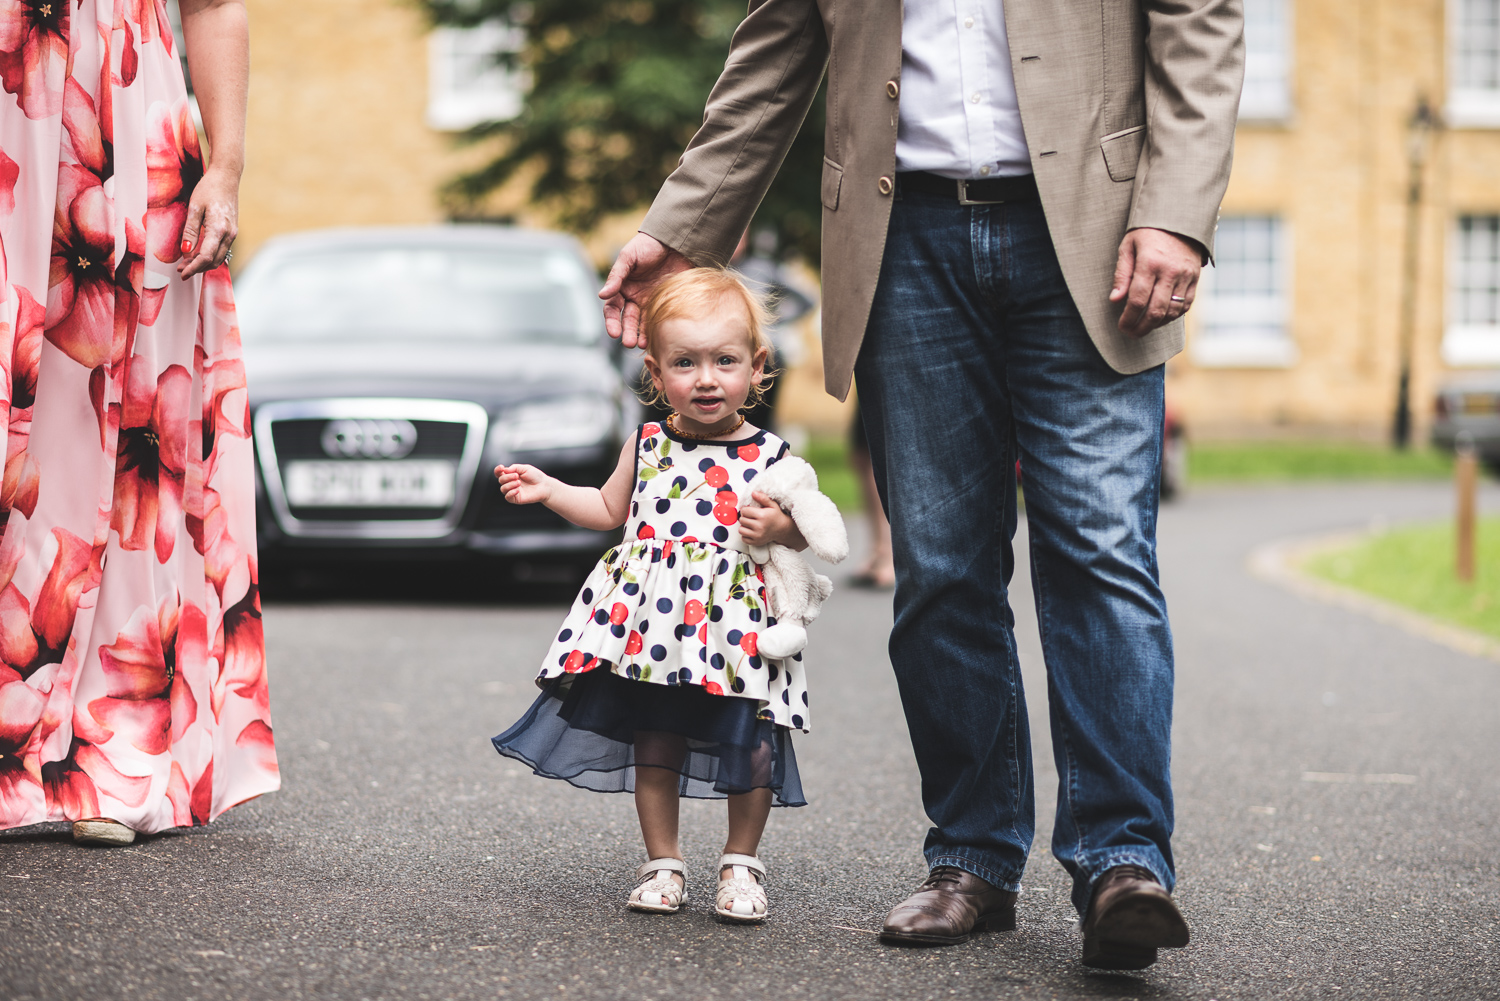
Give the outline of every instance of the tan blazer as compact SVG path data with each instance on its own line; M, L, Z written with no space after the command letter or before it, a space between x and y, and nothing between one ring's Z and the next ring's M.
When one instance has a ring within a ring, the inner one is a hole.
M1108 301L1119 244L1128 228L1154 227L1192 238L1211 251L1220 202L1227 183L1243 69L1242 0L1004 0L1005 18L1022 121L1041 198L1064 275L1091 337L1109 365L1126 374L1160 364L1183 348L1184 334L1180 319L1135 340L1116 327L1120 309ZM822 185L823 331L826 389L840 400L846 398L880 270L892 200L901 62L902 0L751 0L748 15L734 35L724 72L709 97L703 125L655 200L640 229L699 264L725 263L756 210L805 116L826 68L829 82Z

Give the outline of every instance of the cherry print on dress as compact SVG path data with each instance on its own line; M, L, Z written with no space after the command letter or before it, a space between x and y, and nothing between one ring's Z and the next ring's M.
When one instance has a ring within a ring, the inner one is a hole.
M605 555L564 623L571 639L559 639L547 663L566 662L575 649L572 674L599 666L627 679L654 684L699 686L711 694L756 700L756 715L785 727L793 724L788 706L803 695L801 670L762 660L758 651L758 635L772 619L766 614L764 585L743 541L736 532L740 494L731 487L748 481L786 451L781 441L761 433L743 444L697 443L689 460L685 445L647 426L638 440L636 505L625 544ZM647 643L649 618L662 616L666 622Z

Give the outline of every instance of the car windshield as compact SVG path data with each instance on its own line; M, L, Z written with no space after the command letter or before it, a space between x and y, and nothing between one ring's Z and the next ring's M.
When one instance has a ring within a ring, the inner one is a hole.
M372 338L489 340L582 344L596 341L602 324L591 275L572 253L554 248L514 248L351 246L337 249L287 254L250 269L236 290L243 334L249 339L300 341L365 341Z

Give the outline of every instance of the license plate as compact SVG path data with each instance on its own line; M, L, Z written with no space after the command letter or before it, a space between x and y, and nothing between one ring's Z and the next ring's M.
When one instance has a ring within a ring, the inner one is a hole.
M356 461L297 461L288 463L284 470L284 485L288 504L298 507L402 507L435 508L450 506L454 500L456 467L454 462L440 460Z

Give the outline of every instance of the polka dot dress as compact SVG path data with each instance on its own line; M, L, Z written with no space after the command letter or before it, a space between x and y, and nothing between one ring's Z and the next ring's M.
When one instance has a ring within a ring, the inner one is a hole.
M808 730L808 706L800 654L781 662L763 658L757 651L758 634L775 621L767 609L764 587L738 530L738 507L757 475L788 452L786 443L765 430L738 441L700 442L680 439L653 422L639 429L635 478L624 543L605 554L591 574L560 629L537 679L541 686L562 675L604 670L635 681L664 686L699 686L712 695L756 700L758 717L788 728Z

